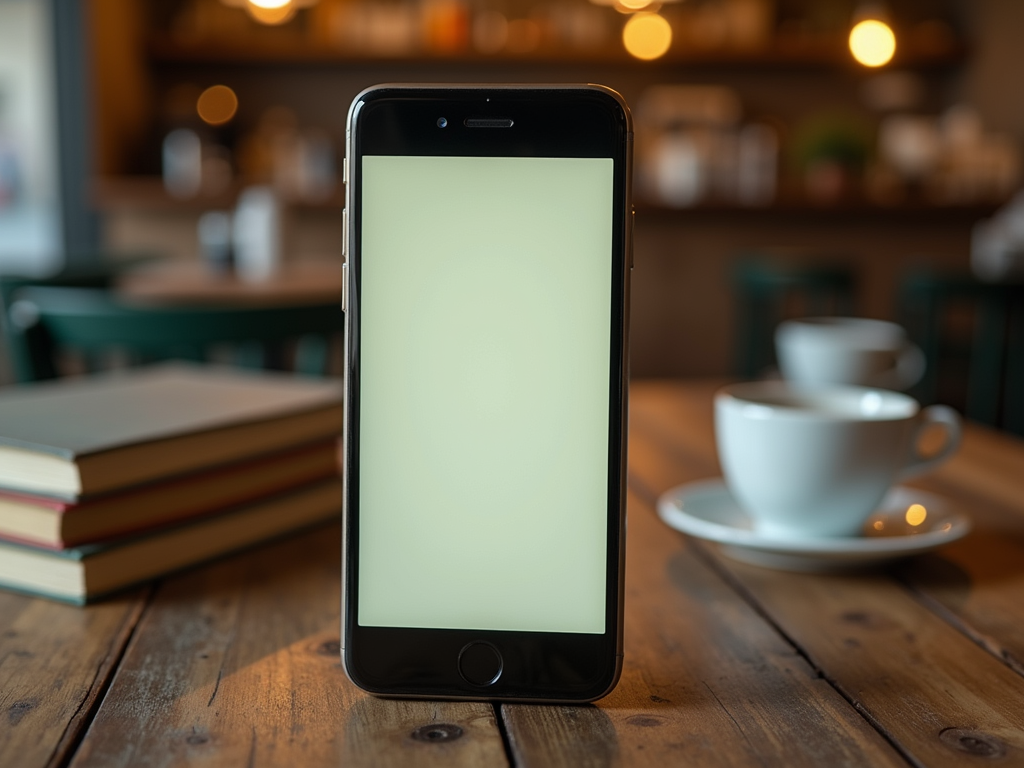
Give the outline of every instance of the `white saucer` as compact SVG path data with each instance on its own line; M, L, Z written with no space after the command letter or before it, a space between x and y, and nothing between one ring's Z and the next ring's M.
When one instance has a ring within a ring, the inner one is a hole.
M950 503L937 495L902 486L891 490L876 513L868 520L862 536L806 539L780 539L763 535L754 530L750 518L733 499L721 478L684 484L667 491L660 497L657 507L659 516L669 526L687 534L721 544L723 553L736 560L779 569L813 572L859 569L895 559L923 553L961 538L970 531L970 521L967 516L953 510ZM915 504L923 506L927 514L923 522L914 527L906 521L908 507Z

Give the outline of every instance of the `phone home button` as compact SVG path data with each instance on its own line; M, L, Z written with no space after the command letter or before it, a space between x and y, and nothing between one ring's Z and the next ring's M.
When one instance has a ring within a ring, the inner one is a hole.
M503 667L503 661L500 653L494 646L486 642L473 642L466 645L459 653L458 662L459 671L463 678L469 683L476 686L490 686L500 678Z

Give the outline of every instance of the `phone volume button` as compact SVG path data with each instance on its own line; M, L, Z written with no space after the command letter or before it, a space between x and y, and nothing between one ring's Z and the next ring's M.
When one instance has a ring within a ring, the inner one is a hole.
M342 285L341 308L343 312L347 312L348 296L348 267L347 263L342 263Z
M347 207L342 210L342 256L347 258L348 252L348 234L349 230L348 221Z

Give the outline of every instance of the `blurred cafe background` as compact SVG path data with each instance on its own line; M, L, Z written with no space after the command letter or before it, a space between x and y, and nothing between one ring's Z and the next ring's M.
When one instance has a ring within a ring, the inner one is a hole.
M901 322L928 357L929 371L913 393L925 401L946 401L989 423L1024 433L1024 317L1019 286L1024 269L1024 205L1021 152L1024 147L1024 3L1014 0L216 0L0 0L0 275L24 282L87 274L140 299L322 298L340 285L343 130L349 102L359 90L377 82L595 82L620 90L634 111L636 219L632 309L632 376L760 376L775 366L771 332L785 316L847 314ZM0 372L4 384L20 378L8 348ZM4 317L8 347L13 319L8 305Z

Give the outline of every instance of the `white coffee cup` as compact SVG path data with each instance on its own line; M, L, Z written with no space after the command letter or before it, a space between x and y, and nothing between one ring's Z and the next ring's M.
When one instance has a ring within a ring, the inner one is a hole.
M730 385L715 395L715 426L718 452L726 483L733 496L751 517L758 533L775 538L800 539L857 535L894 482L932 470L954 452L960 443L961 421L953 409L937 405L922 409L914 399L901 393L879 389L839 386L804 388L773 380ZM924 428L939 424L946 430L945 444L937 454L926 457L918 451L918 442Z
M920 349L908 341L902 327L894 323L871 319L836 317L812 317L782 322L776 330L775 338L778 363L784 378L788 381L804 385L842 384L904 390L915 384L925 372L925 358Z

